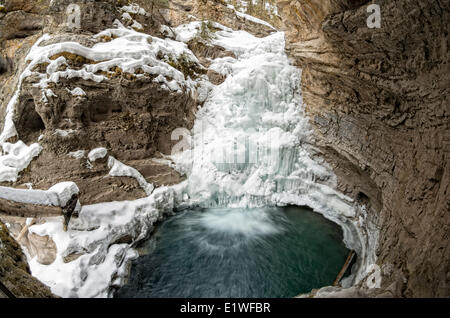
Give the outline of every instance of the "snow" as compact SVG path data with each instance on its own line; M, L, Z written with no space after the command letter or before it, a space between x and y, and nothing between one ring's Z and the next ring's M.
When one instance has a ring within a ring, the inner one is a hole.
M201 25L202 21L196 21L191 23L185 24L183 24L175 28L174 30L177 36L176 35L176 40L179 41L186 43L193 39L197 34L200 30Z
M129 4L131 5L121 7L120 10L125 12L129 14L129 13L142 15L143 16L150 16L150 14L146 12L143 8L136 4Z
M233 5L229 4L228 3L227 8L232 9L234 10L236 15L241 18L243 18L247 20L255 23L264 25L269 27L275 31L277 30L271 25L267 22L265 21L237 10L236 9ZM268 4L266 4L266 8L269 12L271 8L272 7Z
M62 182L55 185L48 189L49 194L50 193L55 193L57 196L59 202L59 206L60 206L64 207L74 194L78 194L79 190L77 186L74 182L66 181L67 182Z
M98 159L104 158L107 154L107 149L105 148L99 147L101 148L96 148L90 151L88 155L88 159L92 162L96 161Z
M70 134L74 133L76 131L71 129L63 130L59 129L55 129L54 134L55 135L61 136L62 137L66 137Z
M27 188L28 189L30 190L34 188L33 187L32 183L28 182L29 183L24 183L24 184Z
M55 261L49 265L43 265L37 262L37 257L31 258L29 254L25 248L32 274L50 287L54 294L64 297L106 297L111 296L111 286L118 286L122 285L126 276L129 262L137 257L137 253L130 244L115 244L116 241L125 236L131 236L133 243L143 239L156 221L160 220L164 214L172 212L174 199L174 190L167 187L160 187L153 192L151 196L133 201L112 202L83 206L79 213L79 217L70 221L67 233L64 232L61 217L48 218L46 223L30 226L29 231L41 236L49 235L56 244L57 252ZM82 253L80 257L70 262L65 262L64 258L75 253Z
M73 194L78 194L79 190L77 186L74 182L64 182L56 184L47 190L39 190L19 189L0 186L0 198L3 199L21 203L41 205L54 206L59 206L64 207Z
M124 12L122 15L122 19L127 20L131 20L129 21L133 20L132 18L128 12Z
M17 181L20 172L26 168L32 160L32 159L40 154L42 148L38 143L34 143L29 146L22 142L23 141L19 141L13 144L4 142L2 145L3 151L3 155L0 156L0 182L9 181L13 182Z
M69 151L68 155L76 159L80 159L84 157L85 155L85 150L76 150L78 151L70 152Z
M109 175L119 177L121 176L126 177L131 177L136 179L143 190L149 195L153 192L154 188L153 184L148 183L142 175L136 169L131 167L124 164L118 160L111 156L108 159L108 168L110 168Z
M70 95L77 96L86 96L86 93L81 88L77 87L72 90L67 90L72 94Z
M173 32L169 27L165 25L161 25L160 28L160 32L166 36L170 38L173 38L175 36Z
M3 130L0 135L0 146L9 138L18 135L13 121L15 106L17 102L22 84L23 80L28 76L31 75L31 71L32 67L28 65L24 72L23 72L19 78L19 82L15 92L13 96L9 102L6 109L6 115L4 119L4 125ZM41 42L49 39L49 35L45 34L40 38L38 39L32 47L26 59L32 54L32 52L37 50Z
M252 16L235 10L236 15L240 17L255 23L264 25L269 27L275 31L277 30L271 25L265 21L262 20Z
M206 21L195 21L190 23L184 24L177 26L174 30L177 36L176 35L176 40L182 42L186 43L188 42L194 38L200 33L201 29L203 23L207 23L209 22L215 28L225 31L232 31L231 29L220 24L215 22L204 20Z
M126 28L118 21L119 28L113 29L107 29L93 36L93 40L105 36L113 37L110 42L99 42L90 48L75 42L66 42L56 43L44 46L34 45L25 60L30 62L20 79L33 75L41 79L36 86L41 87L44 103L46 98L54 95L48 88L49 83L57 83L63 78L80 78L100 82L108 80L105 76L94 74L100 71L107 71L113 67L119 67L124 72L134 73L139 67L149 74L161 75L167 88L177 91L183 89L189 92L194 92L196 85L191 79L186 79L182 73L165 62L158 59L157 54L161 51L164 55L178 57L183 54L189 59L198 63L197 59L184 43L167 39L162 39ZM51 61L50 57L65 52L76 54L97 62L93 64L87 64L78 70L70 69L63 55ZM11 118L20 86L7 108L7 119L4 131L0 140L4 140L16 134ZM37 65L43 63L49 63L45 74L30 71ZM70 92L75 96L84 96L82 89L77 87ZM38 43L48 39L49 35L44 35ZM66 70L58 71L61 65L66 65ZM136 23L133 27L143 27Z
M46 89L45 91L45 95L48 97L57 97L57 95L50 89Z
M134 20L132 26L131 24L131 28L135 29L136 30L143 30L143 28L142 24L141 24L138 22Z

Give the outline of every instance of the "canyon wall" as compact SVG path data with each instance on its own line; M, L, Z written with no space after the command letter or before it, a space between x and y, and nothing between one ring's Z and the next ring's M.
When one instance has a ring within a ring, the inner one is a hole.
M288 52L294 63L303 69L302 90L305 104L317 137L317 141L322 153L338 176L340 190L367 205L370 210L369 216L377 222L380 232L376 254L382 275L381 288L367 292L367 296L379 294L400 297L441 297L450 295L450 252L449 248L450 228L450 173L449 161L450 141L449 120L450 56L448 52L449 40L450 2L443 0L352 1L348 0L279 0L278 5L284 24ZM367 20L372 13L366 9L373 3L378 4L381 10L381 28L368 28Z

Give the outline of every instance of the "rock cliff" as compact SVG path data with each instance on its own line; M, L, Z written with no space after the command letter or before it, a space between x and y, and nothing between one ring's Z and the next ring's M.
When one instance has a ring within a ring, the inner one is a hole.
M449 1L431 0L422 1L406 0L385 1L311 0L279 0L278 5L285 27L288 53L295 63L303 69L302 88L305 103L323 155L334 169L339 178L339 190L368 205L380 231L377 252L377 263L382 269L381 289L341 291L343 296L379 295L403 297L441 297L450 295L450 261L449 238L450 229L449 158L450 144L449 117L450 57L448 52L450 7ZM375 2L381 8L381 28L369 28L366 21L372 13L367 7Z

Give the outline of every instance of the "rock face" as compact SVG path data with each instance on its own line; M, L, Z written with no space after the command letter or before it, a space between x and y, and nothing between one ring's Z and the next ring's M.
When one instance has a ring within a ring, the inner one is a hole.
M227 4L233 1L219 0L174 0L170 2L169 7L164 13L165 19L172 25L177 25L191 21L193 16L199 19L214 21L231 28L235 30L244 30L256 36L262 37L273 33L275 30L269 26L263 25L246 18L238 13L237 13L235 8L227 6ZM269 21L274 27L278 27L282 23L277 15ZM258 18L264 20L268 17L260 15L254 15Z
M2 282L15 297L54 297L49 288L30 275L30 271L27 263L26 258L17 242L9 235L9 231L4 224L0 223L0 282ZM4 297L4 295L0 290L0 298Z
M377 253L377 264L390 270L382 271L381 288L363 293L359 290L342 294L355 296L380 294L401 297L442 297L450 295L450 254L449 247L450 219L450 173L449 160L450 144L449 117L450 57L448 52L449 36L450 2L437 0L417 1L412 0L376 1L381 9L381 28L369 28L366 21L372 12L366 11L370 1L329 0L299 1L281 0L277 2L285 25L288 53L297 65L303 69L302 82L303 97L323 155L338 174L340 190L368 205L371 217L377 221L380 232Z
M72 179L85 185L85 204L111 201L108 190L118 182L119 193L114 194L115 199L133 199L145 195L133 178L116 178L114 182L103 178L108 169L105 162L96 163L92 168L85 155L75 158L67 154L83 149L87 151L97 147L106 147L111 155L127 164L133 160L137 169L145 171L144 178L159 180L158 185L181 181L182 177L169 167L145 159L169 153L176 141L171 140L171 132L178 127L192 128L196 107L201 104L196 95L183 90L173 91L162 89L155 76L138 69L134 75L115 66L97 72L98 76L104 76L107 80L100 82L80 77L62 78L55 83L49 83L50 93L44 96L39 84L43 77L49 79L48 63L41 63L34 68L35 75L26 77L21 86L13 120L21 140L27 143L36 142L39 135L44 149L41 157L34 161L24 173L18 185L30 182L37 188L45 188L60 180ZM68 16L67 7L72 1L52 1L40 2L34 6L25 1L6 1L0 22L2 30L0 40L2 51L1 98L0 116L4 118L8 104L18 83L19 76L10 75L22 73L27 64L23 59L42 32L52 33L52 38L41 45L73 40L89 48L97 43L108 42L111 38L105 37L94 39L92 35L109 27L123 15L119 8L128 1L97 1L79 2L81 16L79 29L69 29L67 22ZM84 66L99 63L81 55L65 52L53 55L50 60L64 59L64 63L60 65L58 71L70 70L83 72ZM135 14L135 18L147 33L159 35L161 17L157 14L149 15ZM202 66L193 64L192 68L202 71ZM121 188L126 188L121 195ZM56 133L63 130L67 133Z

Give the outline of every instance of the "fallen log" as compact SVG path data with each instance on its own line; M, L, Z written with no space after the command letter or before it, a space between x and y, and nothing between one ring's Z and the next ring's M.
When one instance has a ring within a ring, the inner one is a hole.
M341 270L338 275L333 284L333 286L338 286L340 281L347 270L352 260L355 255L355 251L351 250L349 253L347 258Z
M18 202L13 201L0 198L0 213L12 216L24 217L29 218L58 216L62 215L62 208L57 206L49 206Z
M63 224L65 232L72 215L75 211L79 202L78 199L78 188L74 182L64 182L54 186L47 190L35 190L19 189L0 186L0 213L12 216L31 218L45 217L62 216L65 218Z

